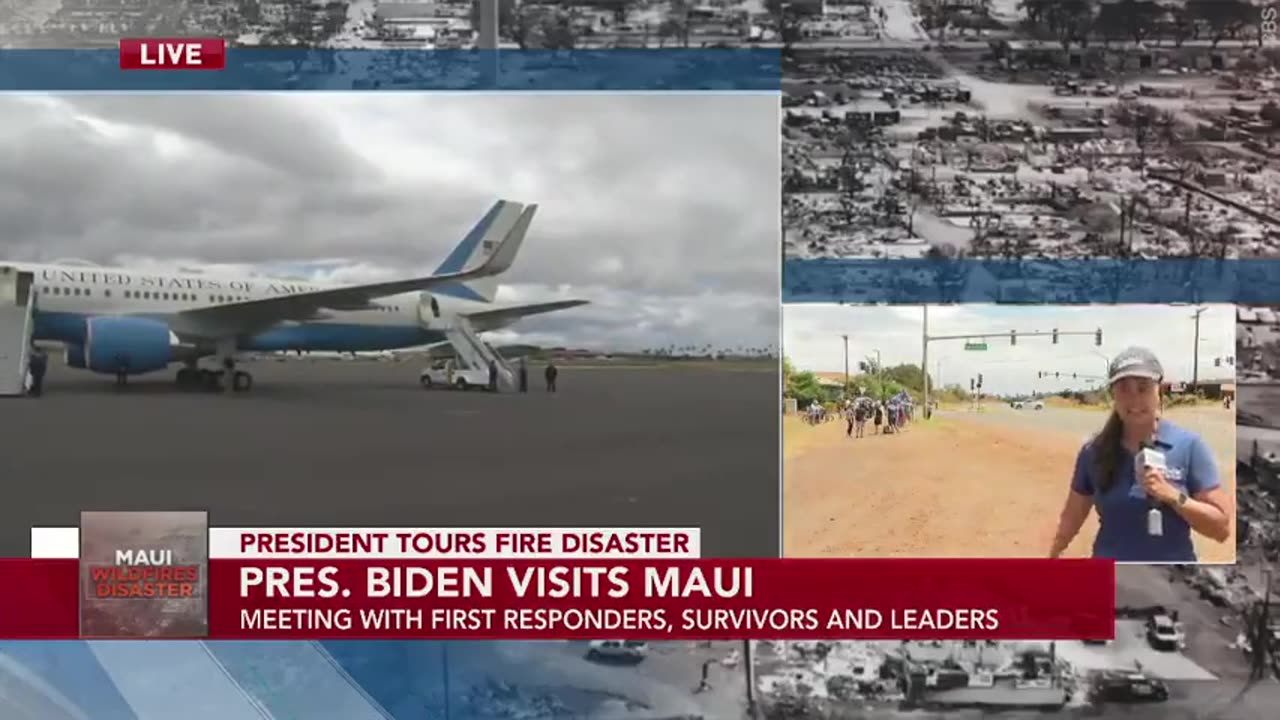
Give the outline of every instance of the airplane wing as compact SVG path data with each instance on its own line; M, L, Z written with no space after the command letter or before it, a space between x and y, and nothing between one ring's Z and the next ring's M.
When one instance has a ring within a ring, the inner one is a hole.
M457 272L385 282L340 287L198 308L177 313L168 322L176 334L207 338L218 338L259 332L282 322L303 321L325 316L327 310L363 309L375 298L431 289L435 286L497 275L507 271L512 265L538 207L531 204L524 210L498 246L479 266Z
M468 319L476 330L481 331L497 329L525 317L534 315L547 313L588 304L587 300L567 300L523 305L476 312L467 314Z

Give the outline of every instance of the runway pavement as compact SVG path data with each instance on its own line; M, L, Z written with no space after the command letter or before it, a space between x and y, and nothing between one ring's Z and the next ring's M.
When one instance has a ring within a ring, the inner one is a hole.
M1100 430L1107 420L1107 413L1101 409L1079 409L1048 406L1041 410L1026 409L1016 410L1005 404L987 403L982 412L971 412L963 409L938 413L956 421L995 424L1020 428L1034 428L1071 433L1078 436L1081 444ZM1235 435L1235 411L1216 406L1180 406L1165 410L1165 416L1181 426L1199 433L1221 459L1220 463L1234 461Z
M0 555L27 556L31 525L76 525L81 509L208 509L213 525L340 526L692 526L702 528L704 555L756 556L777 554L779 453L776 373L766 368L561 368L558 394L545 393L538 384L542 368L530 368L534 386L528 395L421 390L418 363L289 360L246 364L257 380L252 393L218 395L177 391L169 373L141 378L119 390L109 378L52 366L43 399L7 398L0 402L0 477L5 481L5 501L0 504Z

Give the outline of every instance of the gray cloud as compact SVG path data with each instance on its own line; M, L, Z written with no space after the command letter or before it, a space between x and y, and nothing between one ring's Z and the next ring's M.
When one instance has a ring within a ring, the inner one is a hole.
M586 297L594 306L528 323L529 328L575 345L770 344L777 340L778 226L777 97L744 95L379 95L336 93L303 95L2 97L0 107L0 256L20 260L82 258L105 264L288 264L329 262L319 273L351 282L431 269L498 196L542 205L540 213L502 298Z

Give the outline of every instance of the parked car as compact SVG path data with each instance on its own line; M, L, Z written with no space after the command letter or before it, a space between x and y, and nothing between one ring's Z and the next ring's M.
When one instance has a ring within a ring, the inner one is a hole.
M1161 614L1153 616L1147 623L1147 633L1148 641L1155 650L1174 651L1179 650L1183 642L1183 633L1179 623L1169 616Z
M592 660L637 661L643 660L647 655L647 643L642 641L604 640L598 640L590 642L586 658Z

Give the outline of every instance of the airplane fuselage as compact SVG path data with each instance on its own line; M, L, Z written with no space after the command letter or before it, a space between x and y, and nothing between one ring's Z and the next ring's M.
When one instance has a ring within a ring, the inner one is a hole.
M14 268L33 273L36 299L33 338L81 346L86 340L86 319L103 316L131 316L163 320L182 311L336 287L340 284L260 277L247 277L185 272L141 272L127 269L89 266L10 263ZM445 341L444 331L450 317L480 304L443 296L425 296L417 292L381 298L360 309L325 311L322 317L301 321L286 321L238 341L239 350L262 352L293 351L359 352L400 349Z

